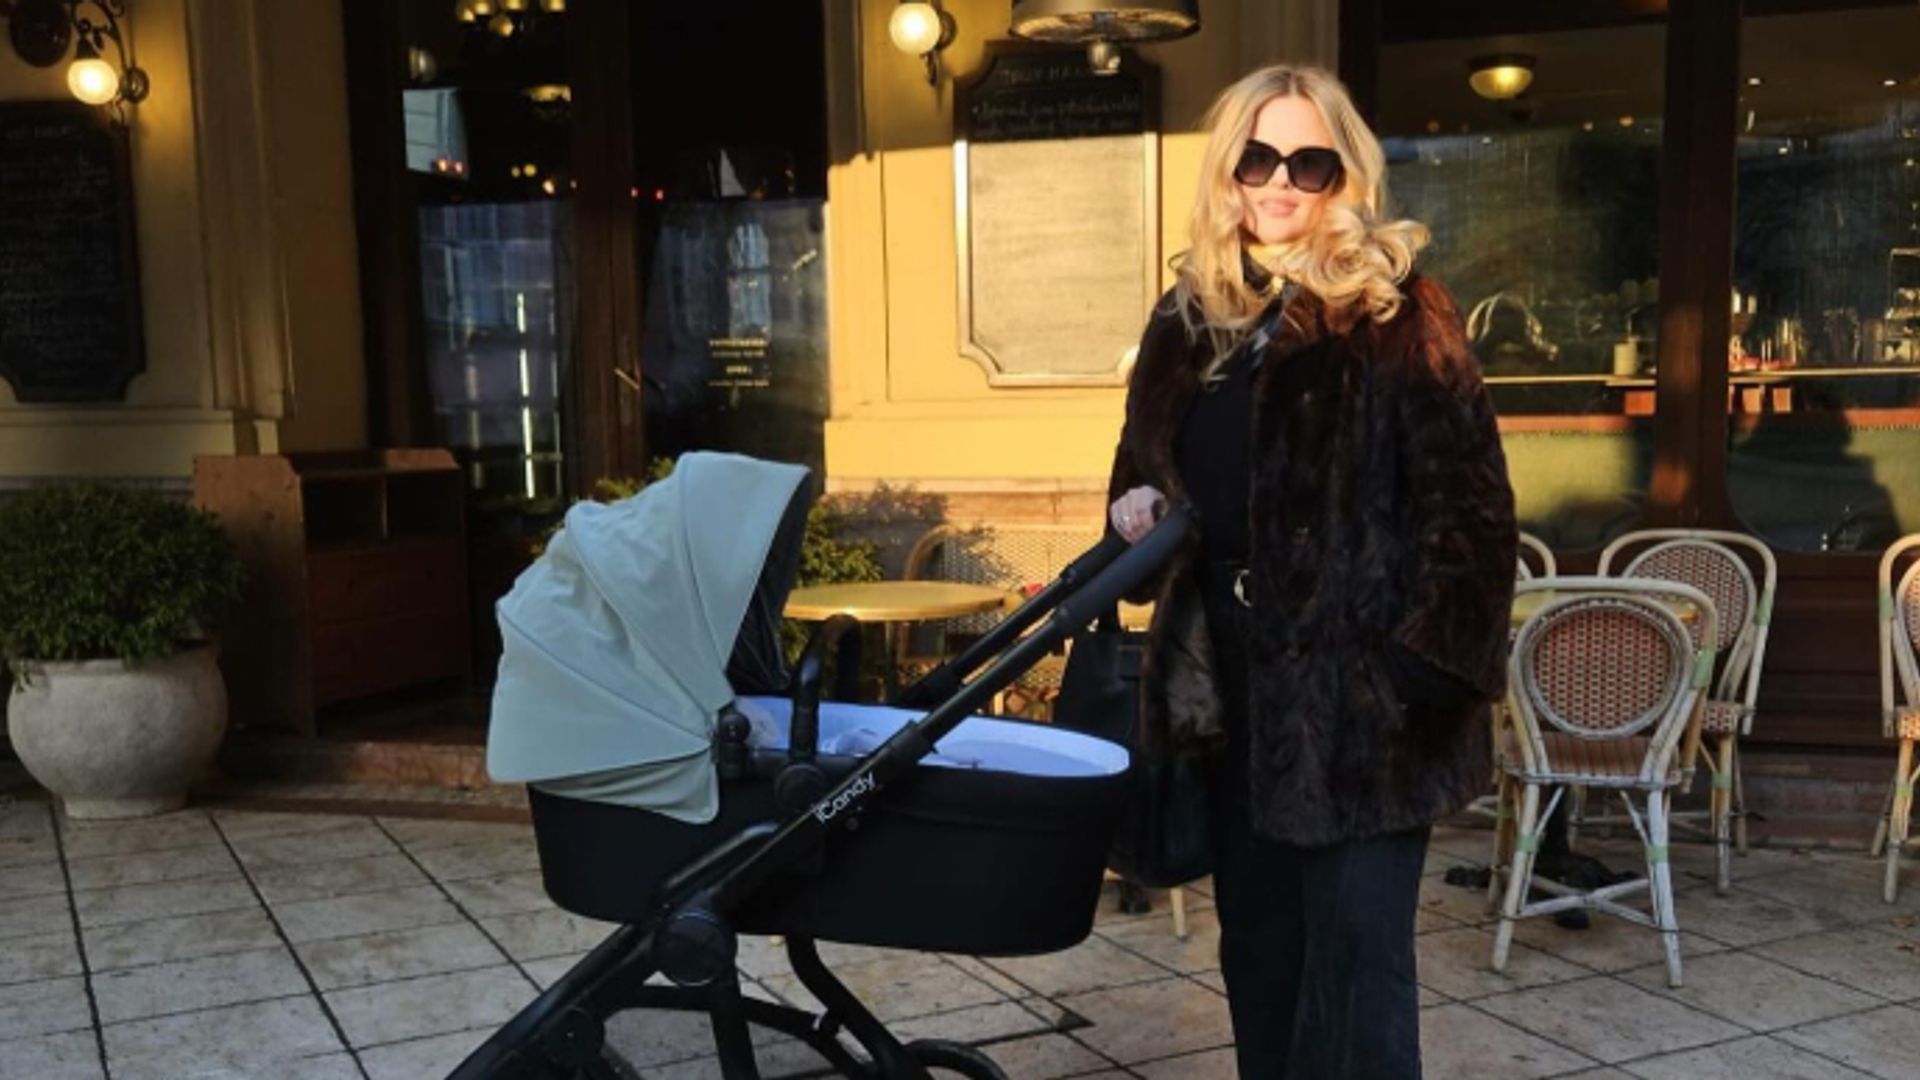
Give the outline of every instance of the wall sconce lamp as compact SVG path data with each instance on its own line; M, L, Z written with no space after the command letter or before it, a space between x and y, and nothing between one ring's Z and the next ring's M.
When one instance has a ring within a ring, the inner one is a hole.
M1492 101L1505 101L1513 99L1525 92L1533 80L1535 63L1534 57L1522 54L1499 54L1476 58L1470 61L1468 81L1472 89L1482 97Z
M1201 29L1197 0L1013 0L1010 31L1015 37L1062 44L1085 45L1090 68L1095 74L1110 75L1120 71L1122 45L1172 40L1190 35Z
M119 106L144 100L150 87L147 74L132 61L131 51L122 35L119 22L127 16L127 0L0 0L0 15L8 20L8 36L15 53L33 67L52 67L66 58L71 45L74 56L67 73L68 88L77 99L88 104ZM101 56L110 41L118 67Z
M957 29L952 15L937 6L937 0L901 0L889 19L888 31L894 46L903 53L920 56L925 62L929 85L938 85L938 53L953 41Z

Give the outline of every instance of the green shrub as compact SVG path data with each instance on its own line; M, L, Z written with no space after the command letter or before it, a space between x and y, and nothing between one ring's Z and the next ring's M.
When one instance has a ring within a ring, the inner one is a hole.
M101 485L61 485L35 489L0 502L0 656L18 672L21 660L62 661L115 658L133 664L170 655L207 637L227 607L241 595L242 569L216 517L151 491Z

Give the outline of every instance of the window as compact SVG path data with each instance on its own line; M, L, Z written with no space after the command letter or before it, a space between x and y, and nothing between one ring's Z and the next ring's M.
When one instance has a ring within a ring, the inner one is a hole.
M572 126L566 60L569 15L534 4L499 16L506 21L461 18L462 6L441 0L409 0L399 16L402 39L408 43L409 85L401 91L407 171L416 217L424 353L434 441L455 448L466 468L478 508L483 513L549 512L562 504L567 486L562 450L562 409L574 354Z
M1434 235L1419 268L1448 287L1459 301L1499 412L1522 526L1559 548L1593 547L1638 523L1651 470L1657 289L1665 31L1657 24L1602 29L1438 41L1388 42L1380 52L1380 132L1389 157L1389 199L1396 211L1426 223ZM1478 95L1467 79L1478 58L1517 54L1531 62L1532 82L1521 96L1497 102Z
M1776 546L1801 551L1875 551L1920 525L1920 51L1920 10L1908 6L1747 18L1743 24L1732 311L1729 484L1735 509L1750 527Z

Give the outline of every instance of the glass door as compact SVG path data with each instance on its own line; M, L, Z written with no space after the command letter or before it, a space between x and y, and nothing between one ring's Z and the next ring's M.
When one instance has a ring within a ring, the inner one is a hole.
M573 167L572 91L567 48L572 19L563 0L405 0L400 17L409 79L400 93L405 135L405 173L415 217L429 441L453 448L466 468L472 511L482 519L543 517L560 509L568 487L565 402L575 356L574 199L579 183Z
M638 5L631 12L634 251L647 453L666 458L693 449L720 449L808 465L824 476L823 428L827 408L825 47L820 4L759 4L749 19L724 6Z

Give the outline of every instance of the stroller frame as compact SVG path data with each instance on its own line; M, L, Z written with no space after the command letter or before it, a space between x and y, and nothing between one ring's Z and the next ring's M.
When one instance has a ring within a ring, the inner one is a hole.
M729 921L773 876L808 864L833 830L857 830L863 811L909 774L942 738L1050 651L1087 628L1098 615L1150 577L1181 546L1190 526L1185 508L1173 508L1149 534L1131 546L1112 532L974 645L901 694L897 704L932 711L905 726L834 783L815 762L821 684L829 650L839 650L842 688L850 684L859 623L844 614L828 620L813 635L794 674L790 744L785 755L755 754L747 745L749 722L735 711L722 712L715 747L722 780L774 767L784 821L752 824L666 880L656 914L646 921L622 926L481 1045L450 1076L450 1080L617 1080L623 1075L605 1054L605 1019L617 1012L640 1007L708 1013L724 1080L759 1080L748 1024L786 1033L809 1046L845 1077L930 1080L929 1066L952 1070L971 1080L1007 1080L990 1058L963 1044L931 1039L903 1044L826 968L810 938L787 936L787 954L802 984L827 1007L822 1014L743 997L735 960L738 941ZM859 1061L838 1038L844 1029L870 1057L871 1064ZM659 973L676 985L647 985ZM1021 636L1045 615L1045 624Z

